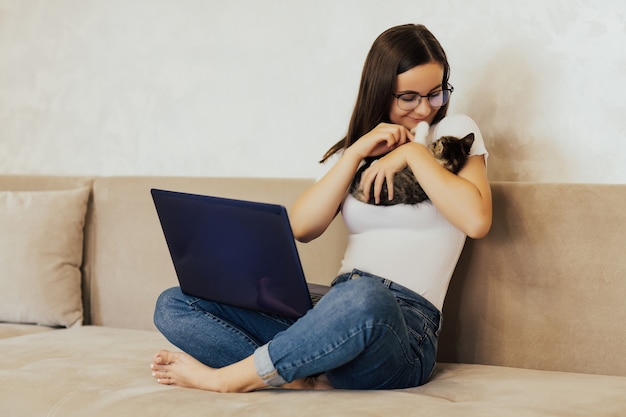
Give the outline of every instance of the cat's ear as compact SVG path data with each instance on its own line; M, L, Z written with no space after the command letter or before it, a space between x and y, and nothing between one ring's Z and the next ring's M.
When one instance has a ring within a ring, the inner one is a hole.
M475 138L473 131L472 133L470 133L461 139L462 143L463 141L464 147L467 149L467 153L470 150Z

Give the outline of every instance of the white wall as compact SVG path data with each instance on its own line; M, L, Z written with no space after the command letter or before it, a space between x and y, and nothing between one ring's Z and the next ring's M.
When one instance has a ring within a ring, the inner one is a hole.
M411 22L425 23L441 41L451 60L454 95L451 111L469 113L480 125L490 151L489 174L492 180L626 183L626 3L622 0L406 0L317 0L313 1L271 0L0 0L0 173L116 175L151 175L316 177L319 156L344 134L356 93L363 60L375 36L392 25Z

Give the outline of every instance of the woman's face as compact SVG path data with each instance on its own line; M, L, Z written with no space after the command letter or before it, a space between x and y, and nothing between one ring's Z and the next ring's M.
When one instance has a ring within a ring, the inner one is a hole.
M426 96L442 89L443 71L443 67L438 63L433 62L417 66L397 76L397 85L395 95L407 93L416 93L423 97L418 105L412 110L402 110L398 105L399 98L393 97L390 109L390 121L395 124L401 125L410 130L414 128L419 122L424 121L430 125L439 109L431 107Z

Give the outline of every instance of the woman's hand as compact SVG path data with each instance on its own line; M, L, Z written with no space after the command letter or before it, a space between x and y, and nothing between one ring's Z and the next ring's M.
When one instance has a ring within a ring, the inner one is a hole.
M349 150L356 153L361 160L367 157L373 157L383 155L397 148L397 147L413 140L414 136L408 129L401 125L385 123L380 123L372 130L357 140L354 144L350 146Z
M398 147L384 156L377 160L368 168L363 173L361 177L360 187L364 195L365 201L369 200L372 183L374 186L374 199L376 204L380 204L380 194L386 181L387 187L388 199L392 201L393 197L394 174L404 169L407 165L407 153L410 151L420 151L420 147L426 150L424 145L413 143Z

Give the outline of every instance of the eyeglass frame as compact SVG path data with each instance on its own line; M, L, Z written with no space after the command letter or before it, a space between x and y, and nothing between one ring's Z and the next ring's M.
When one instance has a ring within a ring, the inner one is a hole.
M401 110L406 111L412 111L420 105L422 101L422 99L426 98L428 103L431 108L440 108L446 105L449 101L451 95L455 88L450 84L448 84L448 88L443 88L434 92L432 92L426 95L422 95L416 92L391 93L396 99L396 104ZM414 108L408 109L403 109L399 103L399 99L404 95L415 95L418 99L416 104ZM433 106L430 101L431 98L440 93L444 93L442 92L447 91L449 92L447 100L443 104L439 106Z

